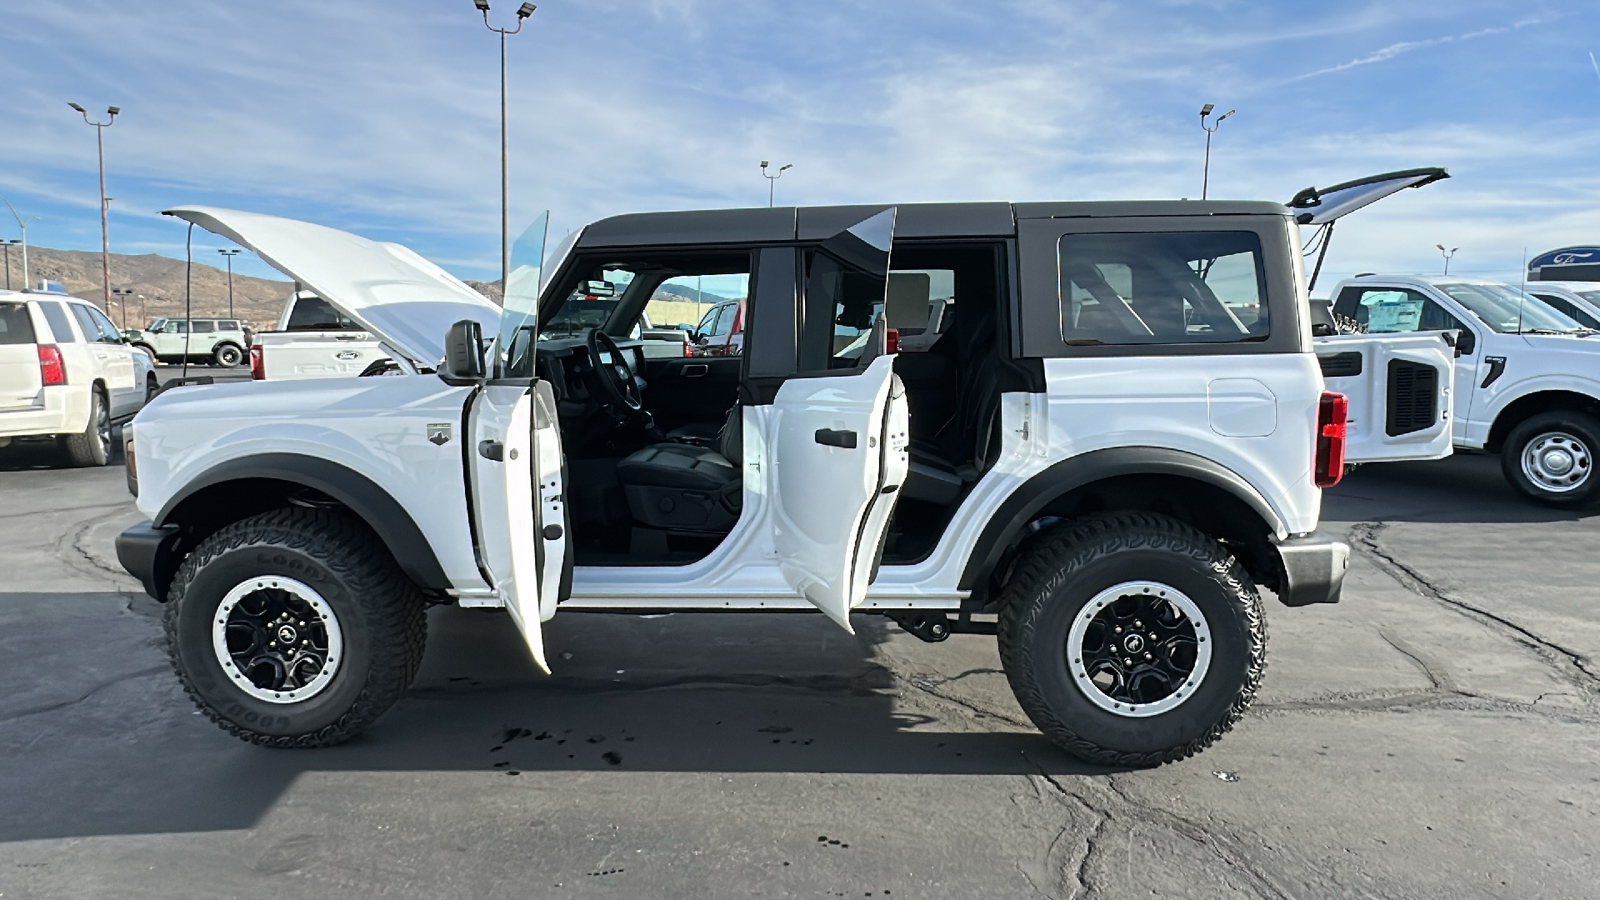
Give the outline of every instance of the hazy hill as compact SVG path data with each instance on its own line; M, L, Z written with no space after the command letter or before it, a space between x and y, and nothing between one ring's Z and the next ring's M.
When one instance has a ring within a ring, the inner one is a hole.
M127 317L128 327L140 327L156 317L182 316L185 290L185 261L155 254L132 255L112 253L110 259L111 287L133 289ZM101 254L94 251L71 251L29 246L29 271L35 285L41 277L64 284L68 293L100 304L103 298ZM258 328L273 328L293 287L292 283L237 274L233 275L234 315ZM198 318L228 315L228 276L225 269L197 260L192 269L192 315ZM20 246L10 250L10 276L13 289L23 287ZM467 282L498 304L501 286L496 282ZM112 295L111 316L120 327L125 322L116 295ZM142 316L139 295L144 296ZM6 283L0 272L0 288Z

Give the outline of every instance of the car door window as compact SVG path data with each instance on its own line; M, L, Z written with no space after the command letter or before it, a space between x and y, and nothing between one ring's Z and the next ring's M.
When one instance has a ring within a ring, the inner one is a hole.
M728 335L732 329L735 317L733 306L719 307L718 316L708 336L721 337Z
M1335 319L1355 326L1355 330L1367 333L1404 333L1464 329L1464 324L1434 300L1415 290L1402 288L1374 287L1369 288L1351 287L1342 291L1333 308Z
M192 331L197 334L206 333L214 333L216 324L212 321L195 320L192 324Z
M186 334L188 331L188 322L178 321L168 323L165 329L165 333L176 334Z
M77 320L86 339L92 343L108 343L106 335L102 333L98 324L91 314L90 308L80 304L69 304L73 315Z
M113 344L123 344L122 335L111 321L99 310L93 307L85 307L89 315L94 322L100 335L101 342Z

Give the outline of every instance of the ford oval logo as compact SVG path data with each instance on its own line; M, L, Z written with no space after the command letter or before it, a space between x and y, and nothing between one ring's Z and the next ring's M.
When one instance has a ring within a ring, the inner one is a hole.
M336 359L343 361L347 361L359 359L361 355L358 351L350 350L346 350L336 353Z

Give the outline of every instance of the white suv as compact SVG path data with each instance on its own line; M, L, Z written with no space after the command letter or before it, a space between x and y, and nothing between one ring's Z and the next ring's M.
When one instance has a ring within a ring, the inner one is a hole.
M157 382L149 356L131 348L109 319L93 304L63 295L0 291L0 447L23 438L58 438L66 460L77 466L104 466L112 455L112 425L133 417L157 391Z
M539 225L517 242L504 311L430 264L403 261L391 246L302 222L228 210L183 207L172 213L250 248L363 324L395 350L403 377L184 387L165 392L139 419L128 466L139 509L151 518L118 537L118 558L166 607L169 654L199 708L235 736L269 747L330 746L366 727L401 696L422 659L428 603L505 608L541 670L550 670L541 625L564 609L636 615L676 611L817 612L850 631L863 614L885 616L928 642L957 633L993 635L1018 701L1048 738L1085 760L1149 766L1204 749L1237 722L1258 690L1266 661L1262 585L1289 607L1338 601L1349 547L1317 530L1322 489L1343 474L1345 398L1327 392L1311 340L1296 218L1360 204L1343 189L1299 205L1227 202L993 203L676 212L615 217L590 224L544 259ZM750 284L740 355L650 359L629 333L661 283L704 276ZM1353 335L1334 339L1353 351L1395 343L1433 370L1432 393L1401 398L1446 419L1451 350L1439 337ZM629 272L628 285L598 315L584 287L605 272ZM1394 447L1390 458L1434 458L1450 446L1426 442ZM1398 176L1352 184L1349 193L1390 186Z
M223 367L237 367L244 359L250 342L238 319L185 319L163 318L153 321L147 329L129 331L127 335L133 345L163 363L204 362Z
M1587 328L1600 330L1600 282L1544 281L1528 282L1523 288L1529 294L1537 298L1553 309Z

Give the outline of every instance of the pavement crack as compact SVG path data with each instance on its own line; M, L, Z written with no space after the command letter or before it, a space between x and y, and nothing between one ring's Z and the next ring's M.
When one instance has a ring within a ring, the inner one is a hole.
M1536 654L1550 662L1563 659L1566 664L1553 666L1567 680L1590 691L1600 685L1600 674L1591 668L1591 661L1579 653L1545 638L1531 629L1490 611L1455 597L1411 566L1403 562L1381 545L1380 536L1389 523L1369 522L1353 525L1349 531L1350 544L1382 571L1414 593L1438 603L1466 617L1504 633L1515 642L1534 650Z
M1418 666L1431 683L1434 690L1455 693L1461 693L1447 669L1428 654L1412 645L1388 630L1381 628L1377 630L1380 637L1398 652L1409 659Z
M102 690L132 679L148 677L170 671L170 665L163 664L120 675L92 687L76 698L23 709L0 716L0 722L8 722L31 716L54 712L80 704L90 699Z
M906 676L890 670L894 679L923 693L982 717L993 718L1021 728L1033 728L1032 724L1009 715L939 690L938 688L962 676L956 676L938 681L934 681L920 674ZM983 670L972 670L969 675Z

